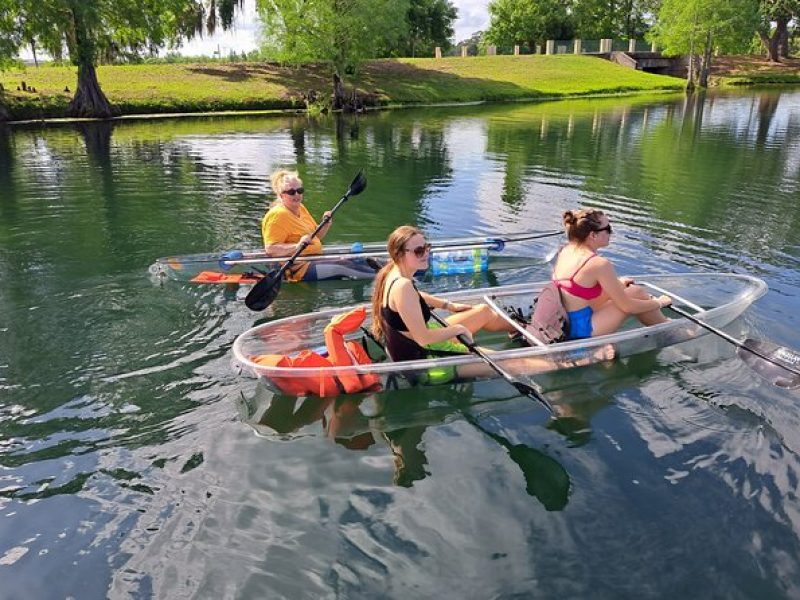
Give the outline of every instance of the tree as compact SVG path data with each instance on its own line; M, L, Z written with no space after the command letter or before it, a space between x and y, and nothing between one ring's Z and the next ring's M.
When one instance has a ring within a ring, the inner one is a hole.
M183 37L190 37L206 28L212 32L220 23L224 29L232 25L235 9L242 6L243 0L0 0L0 39L12 47L13 54L17 53L22 43L35 48L37 43L51 55L57 57L61 55L62 48L66 47L71 61L78 69L76 91L67 111L69 116L106 118L112 116L112 109L97 80L96 66L103 57L107 60L144 53L153 53L168 43L177 44ZM9 51L0 47L0 56Z
M759 12L760 18L757 32L771 61L778 62L781 56L788 56L789 36L788 25L794 19L800 18L800 0L759 0ZM772 22L776 23L773 30Z
M747 46L758 19L757 7L752 0L663 0L657 20L648 37L662 48L665 55L688 55L687 89L693 89L696 82L702 87L706 87L712 60L714 53L733 53L742 52Z
M549 39L570 39L573 34L573 27L571 18L567 11L565 3L559 0L494 0L489 4L490 24L484 39L491 44L508 47L515 44L526 45L530 52L535 52L536 42L543 42Z
M649 29L653 17L657 12L660 0L573 0L571 8L576 27L576 36L591 39L609 38L640 39Z
M265 40L264 53L282 62L295 64L312 61L323 61L330 65L333 83L333 109L341 109L350 106L345 100L344 83L345 74L355 75L360 64L365 59L375 57L381 48L394 45L406 33L403 24L409 7L408 0L257 0L257 6L264 28Z
M406 17L408 34L403 44L404 56L415 56L419 54L430 56L436 46L449 50L450 44L450 39L454 34L453 24L458 15L458 11L449 0L411 0Z

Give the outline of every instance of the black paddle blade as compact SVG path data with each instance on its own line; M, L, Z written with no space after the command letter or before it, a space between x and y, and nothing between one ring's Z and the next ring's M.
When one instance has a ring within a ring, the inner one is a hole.
M795 371L800 371L800 352L766 341L748 338L743 342L744 346L760 353L769 358L767 360L742 348L737 349L738 355L751 369L776 386L789 389L797 389L800 385L800 375L778 365L781 364ZM774 364L768 361L773 361L780 364Z
M359 194L366 188L367 184L367 180L365 176L362 171L359 171L351 183L345 196L354 196Z
M248 308L254 311L259 311L263 310L275 300L280 289L281 283L281 277L277 271L272 271L264 276L261 280L256 283L247 295L245 299L245 303Z
M509 380L519 392L532 398L541 403L551 414L555 414L554 406L543 396L541 392L532 386L515 379L512 380Z

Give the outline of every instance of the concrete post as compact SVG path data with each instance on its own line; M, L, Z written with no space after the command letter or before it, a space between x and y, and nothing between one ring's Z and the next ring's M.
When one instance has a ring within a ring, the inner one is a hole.
M514 45L514 54L515 56L519 56L520 52L520 46L518 45Z
M652 42L651 45L651 52L655 53L656 52L658 51L656 42Z
M538 45L535 46L535 53L537 54L541 54L541 45L536 44Z
M461 47L461 57L464 58L468 56L468 49L466 45Z
M494 45L490 45L488 46L487 47L487 55L492 56L496 55L496 46Z
M634 39L629 39L628 52L633 54L636 50L636 40Z
M441 47L437 46L435 48L435 58L440 59L442 58Z
M574 54L578 55L582 53L582 44L581 39L575 39L574 42L574 46L573 50Z
M604 38L600 40L600 53L610 53L612 48L612 39L608 38Z
M555 40L547 40L546 43L546 53L547 55L551 55L555 53Z

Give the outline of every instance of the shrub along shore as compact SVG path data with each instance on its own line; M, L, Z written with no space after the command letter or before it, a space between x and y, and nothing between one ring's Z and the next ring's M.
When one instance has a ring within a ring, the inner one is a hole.
M383 106L576 97L580 96L680 90L685 86L683 79L638 72L595 57L570 55L536 56L489 56L462 58L373 60L363 64L358 76L346 82L347 89L351 91L353 82L367 106ZM287 67L266 63L209 62L188 64L147 64L98 67L98 78L103 90L119 115L187 113L203 112L306 109L309 96L317 99L311 110L323 109L332 90L331 77L325 65ZM1 72L0 79L3 89L0 100L13 120L60 118L64 116L76 83L76 67L45 65Z

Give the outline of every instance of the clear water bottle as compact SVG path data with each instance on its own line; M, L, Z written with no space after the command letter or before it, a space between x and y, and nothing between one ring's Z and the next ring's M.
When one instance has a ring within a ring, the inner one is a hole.
M430 263L431 273L435 276L441 275L474 273L486 271L488 268L488 250L484 249L474 249L470 250L439 251L431 254Z

